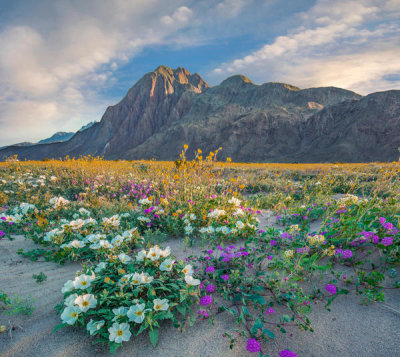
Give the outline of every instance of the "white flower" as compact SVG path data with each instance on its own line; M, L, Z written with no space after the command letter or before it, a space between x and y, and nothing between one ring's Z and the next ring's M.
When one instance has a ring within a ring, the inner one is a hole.
M222 233L226 235L227 234L229 234L230 230L228 227L224 226L223 226L221 230Z
M126 316L128 309L127 307L120 307L112 310L115 316L113 319L114 321L125 316Z
M131 275L130 280L133 285L140 285L142 282L142 278L141 274L137 273L133 273L135 274Z
M75 278L74 282L73 282L75 290L76 289L86 289L91 286L91 282L95 279L88 275L83 274Z
M286 250L285 252L284 250L284 255L286 258L290 258L293 257L294 253L294 251L292 250Z
M86 294L84 295L78 296L74 301L76 305L78 305L82 312L85 312L92 308L96 307L97 303L97 299L95 298L93 294Z
M129 309L127 313L127 315L129 319L129 321L132 321L136 323L142 323L145 317L145 304L144 303L140 304L132 305Z
M95 269L96 274L97 273L101 271L106 268L107 264L106 262L101 262L98 264L97 265Z
M155 311L163 311L167 310L169 306L168 299L154 299L153 304L154 302L154 306L153 307Z
M236 222L236 228L241 229L245 226L243 222L239 220L239 221Z
M155 246L151 248L150 249L147 255L147 258L149 258L153 261L158 260L160 258L162 251L158 246L157 244L156 246Z
M163 261L159 268L162 271L171 271L172 269L172 268L174 261L171 259L165 259L167 260Z
M104 326L105 322L104 320L98 321L94 321L92 318L88 323L86 327L89 332L92 336L97 334L100 329Z
M242 201L234 197L232 197L228 202L228 203L233 205L235 206L239 206L241 202Z
M100 240L99 245L100 243L100 246L106 249L110 249L114 248L112 244L107 240Z
M147 222L145 223L152 221L147 217L143 216L139 216L137 219L142 222Z
M145 199L140 199L138 202L139 204L144 205L148 205L152 203L152 201L147 198L143 198Z
M141 279L142 283L146 284L150 283L155 279L147 273L142 273L141 275Z
M237 208L233 213L233 216L242 216L246 213L240 208Z
M189 217L191 219L189 220L193 220L192 221L197 219L196 215L192 213L191 213Z
M145 250L143 250L139 252L136 256L136 261L143 261L147 254Z
M86 216L90 216L91 212L86 209L82 207L83 208L81 208L77 211L82 215Z
M72 280L68 280L64 285L62 289L61 290L62 293L64 294L73 290L74 288L74 282Z
M77 230L83 227L85 223L85 221L81 219L78 219L74 221L71 221L69 225L73 230Z
M69 245L75 248L80 248L85 247L86 244L82 241L77 240L73 240Z
M192 265L186 265L182 271L183 274L188 275L193 275L193 271L194 273Z
M80 310L78 306L67 306L61 315L62 322L67 324L72 325L75 323L79 316Z
M200 284L200 280L198 279L193 278L191 275L185 275L185 281L188 285L192 286L196 286Z
M124 240L124 238L120 235L118 235L114 238L113 239L111 243L115 246L118 246L122 244Z
M185 234L189 234L193 232L193 227L189 225L187 225L186 227L185 225L184 231L185 229Z
M119 260L124 264L127 264L130 260L131 262L131 259L127 254L123 253L122 253L118 255Z
M65 299L64 304L66 306L74 306L75 304L75 299L79 296L76 293L74 294L72 294Z
M219 209L215 209L211 212L207 214L209 215L206 215L210 218L214 218L215 216L215 218L226 215L226 211Z
M161 256L162 257L166 257L170 255L171 254L171 250L169 246L165 249L163 251L162 249L160 254Z
M54 208L58 209L69 204L69 201L65 199L62 197L52 197L54 198L50 199L49 203L53 205L54 207Z
M131 336L131 332L129 330L129 324L125 323L121 323L121 324L115 322L112 327L111 326L108 330L110 335L109 336L109 340L117 343L121 343L123 341L129 341L129 340Z

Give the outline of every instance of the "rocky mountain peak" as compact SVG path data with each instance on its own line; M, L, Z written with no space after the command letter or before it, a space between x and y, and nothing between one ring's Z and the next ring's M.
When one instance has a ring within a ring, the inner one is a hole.
M253 84L253 83L250 79L243 75L234 75L230 77L229 77L222 82L221 82L220 86L227 87L227 86L232 87L236 87L248 84Z

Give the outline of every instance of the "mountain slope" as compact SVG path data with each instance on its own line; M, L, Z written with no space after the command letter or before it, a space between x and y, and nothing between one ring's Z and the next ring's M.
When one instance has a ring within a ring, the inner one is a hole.
M253 84L248 78L239 75L228 78L219 85L211 87L197 74L192 74L183 68L172 69L161 66L140 79L119 103L107 108L100 122L83 131L77 132L68 142L20 147L10 147L0 150L0 159L17 153L20 158L39 159L64 156L101 155L109 159L155 159L172 160L177 157L184 144L189 144L191 152L200 147L205 152L222 147L220 158L232 157L233 161L252 162L302 161L306 162L323 161L348 161L395 160L397 154L400 113L400 91L391 91L376 93L363 97L351 91L332 87L301 89L288 84L278 83Z

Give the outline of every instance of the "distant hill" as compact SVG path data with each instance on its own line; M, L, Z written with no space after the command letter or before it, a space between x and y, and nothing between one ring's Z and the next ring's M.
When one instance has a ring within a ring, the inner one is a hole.
M70 139L75 135L75 132L63 132L59 131L61 132L56 132L55 134L48 138L41 140L40 141L36 143L28 142L24 142L11 145L12 146L18 146L16 147L22 146L26 147L27 146L31 146L39 144L47 144L51 143L68 141ZM80 132L89 128L97 122L93 121L81 127L81 128L77 131ZM1 148L0 149L8 147L9 146L5 146Z
M22 159L39 159L64 156L99 155L109 159L148 159L173 160L177 158L184 144L189 144L189 156L199 147L205 152L222 147L219 159L231 157L233 161L248 162L330 162L337 161L356 162L397 160L400 143L400 90L394 90L375 93L365 96L340 88L328 87L302 89L286 83L265 83L258 86L242 75L231 76L217 86L211 87L197 74L192 74L184 68L173 69L161 66L143 76L117 105L108 107L100 121L84 131L79 131L68 141L24 147L11 146L0 150L0 159L16 154Z

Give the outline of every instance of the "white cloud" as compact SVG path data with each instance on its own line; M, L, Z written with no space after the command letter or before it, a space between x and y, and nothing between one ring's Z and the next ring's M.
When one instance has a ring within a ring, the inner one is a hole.
M192 10L185 6L182 6L175 10L175 12L170 16L164 16L161 18L161 22L162 22L166 25L174 25L178 24L179 25L183 23L183 24L188 22L192 15Z
M384 76L400 70L400 63L397 59L400 47L400 26L398 22L382 24L378 22L384 18L394 17L393 6L393 1L347 1L343 0L333 1L321 0L307 12L302 14L303 26L290 30L287 35L279 36L271 43L265 45L260 49L245 56L223 64L212 71L215 76L223 77L229 74L241 72L253 79L262 81L271 80L285 81L302 86L323 86L332 85L360 91L364 94L375 90L393 88L394 83L383 79ZM371 22L372 29L368 28Z
M126 61L141 51L144 47L167 42L174 33L186 25L192 14L192 10L184 6L179 6L181 1L177 0L165 2L161 0L132 1L116 0L97 0L95 7L90 1L62 0L55 2L48 0L40 3L39 17L27 12L19 19L9 22L0 32L0 42L2 46L0 53L0 128L3 134L0 142L0 146L18 141L34 141L52 134L54 130L73 130L79 128L82 122L97 119L106 106L98 97L93 87L100 88L112 80L112 71L117 69L119 63ZM160 17L171 12L175 24L171 27L160 26ZM99 114L99 102L102 106ZM35 128L31 130L33 120Z

